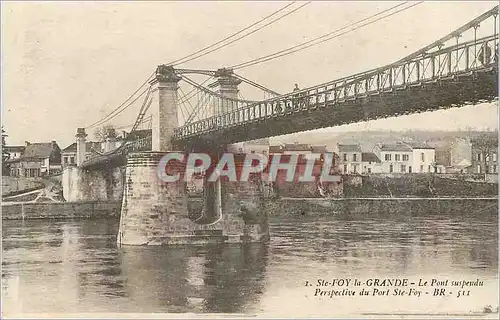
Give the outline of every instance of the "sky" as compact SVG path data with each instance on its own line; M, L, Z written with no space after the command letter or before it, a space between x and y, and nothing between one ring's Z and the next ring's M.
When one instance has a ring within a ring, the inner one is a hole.
M257 21L284 6L287 2L76 2L2 2L2 124L8 132L7 144L22 144L26 141L35 142L57 141L63 148L73 142L77 127L84 127L98 120L122 103L152 72L159 65L187 55L219 40ZM377 23L311 48L262 64L242 69L238 73L247 78L280 92L290 92L295 82L304 88L394 62L443 36L495 6L498 2L426 2ZM214 69L239 63L292 46L344 26L349 23L395 5L397 2L324 2L314 1L298 11L255 33L222 49L179 67L197 69ZM337 127L334 131L370 130L391 128L395 130L412 129L451 130L468 127L487 129L498 128L498 106L492 103ZM117 126L132 123L138 113L134 112L125 112L112 123Z

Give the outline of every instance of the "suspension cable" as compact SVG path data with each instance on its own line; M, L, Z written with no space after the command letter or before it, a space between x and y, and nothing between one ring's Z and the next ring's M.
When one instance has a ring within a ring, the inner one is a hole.
M156 71L154 71L139 88L136 89L125 101L112 111L104 117L97 121L86 127L85 126L86 129L91 128L109 121L110 120L127 108L136 101L137 101L138 97L132 101L132 102L127 105L125 104L147 84L152 78L155 75ZM146 92L147 91L143 91L139 97ZM119 113L115 115L114 115L117 111ZM120 109L123 107L125 109Z
M242 100L230 98L225 97L215 92L204 87L187 77L188 76L183 75L182 78L188 83L200 90L210 94L211 95L218 97L222 99L239 102L246 103L254 103L258 101L245 100Z
M177 65L192 61L220 49L225 47L250 35L276 22L297 11L302 8L311 3L311 1L309 1L296 8L289 12L273 20L254 30L235 39L223 45L217 47L202 54L200 54L194 57L184 61L182 61L171 65Z
M330 33L303 43L268 55L235 65L231 68L235 70L240 69L259 64L294 53L339 37L346 34L357 30L361 28L372 24L403 11L407 10L424 2L425 1L420 1L398 10L390 13L371 21L362 24L351 29L337 34L333 34L348 28L370 19L394 9L406 3L399 4L383 11L345 26ZM322 41L316 42L318 40Z
M169 63L168 65L172 65L182 63L184 59L185 60L204 51L224 42L236 36L266 20L284 10L294 4L297 1L293 1L287 5L268 15L256 22L221 40L217 42L203 48L197 51L182 58L177 59Z
M235 77L241 80L246 83L251 85L257 88L276 96L280 96L281 94L276 92L261 85L242 76L237 74L234 74Z
M153 99L149 99L150 94L152 90L152 86L150 85L147 90L147 94L142 105L138 115L134 124L130 132L125 138L122 144L117 148L111 151L105 152L101 152L92 148L90 149L93 151L98 154L102 156L106 156L114 154L118 152L124 148L130 138L129 138L133 132L135 132L140 123L141 123L146 112L149 108L152 103Z

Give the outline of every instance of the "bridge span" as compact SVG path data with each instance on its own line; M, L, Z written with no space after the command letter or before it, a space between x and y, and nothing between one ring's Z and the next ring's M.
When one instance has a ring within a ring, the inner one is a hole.
M255 174L248 182L230 183L226 181L204 182L204 196L202 208L194 212L187 196L185 182L166 183L159 180L157 174L157 163L165 153L176 151L188 152L197 151L222 152L232 143L357 122L462 106L495 100L498 96L498 37L497 26L498 6L435 42L400 60L388 65L287 94L280 94L245 78L228 68L213 70L178 69L168 65L158 66L149 84L144 102L131 132L142 122L146 114L150 112L151 134L144 140L126 140L117 148L106 150L89 159L85 158L85 131L81 127L77 133L77 166L68 168L63 175L63 184L66 200L122 200L120 228L117 240L120 245L146 245L245 242L266 241L269 237L267 216L263 209L263 184L261 174ZM242 82L264 92L269 98L262 100L249 100L239 97L239 86ZM207 86L190 79L191 74L200 74L216 79ZM187 83L193 87L192 93L179 97L179 81ZM479 33L481 23L494 19L494 29ZM183 171L183 166L171 169Z

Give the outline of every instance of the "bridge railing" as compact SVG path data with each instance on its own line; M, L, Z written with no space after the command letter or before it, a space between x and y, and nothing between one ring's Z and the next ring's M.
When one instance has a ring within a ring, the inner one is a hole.
M107 153L103 154L98 154L84 161L81 166L83 168L100 165L100 164L108 162L110 159L124 156L124 155L129 152L152 151L152 143L151 136L146 136L146 137L139 139L131 141L125 142L125 145L121 145L116 149Z
M498 61L498 34L496 34L423 54L417 57L368 72L358 74L328 83L321 87L316 86L312 89L306 89L271 99L251 104L241 108L185 125L176 129L174 139L180 140L216 131L221 129L259 121L266 119L340 103L395 90L401 90L411 86L418 86L431 82L450 79L465 74L472 74L497 67Z
M148 151L152 150L152 140L151 136L147 136L145 137L137 140L131 141L126 143L125 150L128 152L133 152Z

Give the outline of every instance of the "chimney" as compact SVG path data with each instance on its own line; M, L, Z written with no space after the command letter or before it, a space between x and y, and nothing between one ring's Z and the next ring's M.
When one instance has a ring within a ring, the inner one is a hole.
M29 141L25 141L25 146L29 146L30 144L30 142Z

